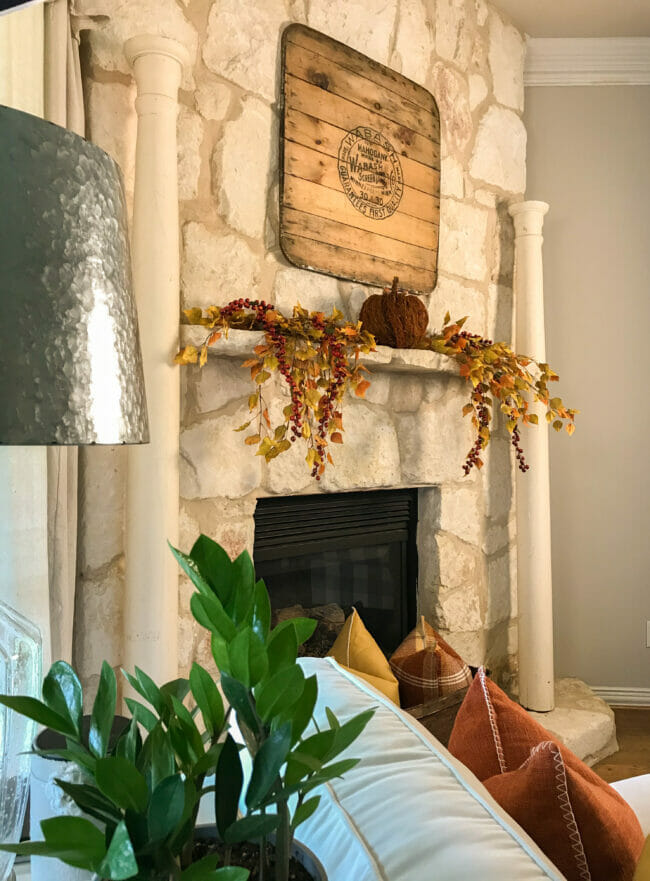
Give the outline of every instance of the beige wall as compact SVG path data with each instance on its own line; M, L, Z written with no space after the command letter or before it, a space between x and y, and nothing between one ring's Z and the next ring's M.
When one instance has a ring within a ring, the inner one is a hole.
M561 375L561 389L565 402L582 410L574 438L552 437L551 446L552 539L557 673L578 676L595 686L650 687L650 649L646 647L646 619L650 619L650 423L648 399L648 335L650 317L650 87L539 87L526 89L526 115L529 141L527 198L547 200L551 207L545 226L544 262L548 361Z

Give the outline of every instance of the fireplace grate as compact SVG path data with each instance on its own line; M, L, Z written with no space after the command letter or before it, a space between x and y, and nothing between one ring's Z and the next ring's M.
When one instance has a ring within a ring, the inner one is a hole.
M388 490L291 497L273 497L258 500L255 516L255 535L254 556L257 573L267 584L274 610L300 605L306 609L335 603L345 609L353 605L357 607L364 621L385 652L392 652L414 623L416 610L417 576L417 490Z

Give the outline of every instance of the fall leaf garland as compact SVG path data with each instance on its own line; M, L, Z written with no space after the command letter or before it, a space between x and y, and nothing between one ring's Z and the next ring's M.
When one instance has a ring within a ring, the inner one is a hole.
M265 341L253 349L253 356L242 365L249 369L255 388L248 401L251 419L235 431L250 431L243 440L269 462L302 438L307 444L306 461L314 478L319 481L327 464L334 464L328 446L343 443L342 398L349 389L362 398L371 382L364 376L368 369L359 363L360 354L375 351L375 338L362 327L361 321L350 324L336 308L329 316L295 306L289 319L267 302L241 298L222 307L194 308L183 311L188 324L205 326L209 331L200 350L193 346L182 347L174 361L179 364L206 364L208 348L230 329L264 330ZM528 470L520 443L519 424L538 424L538 415L531 411L531 403L538 401L546 406L546 418L558 432L564 425L571 436L577 410L566 408L559 397L550 397L547 384L560 378L548 365L515 353L504 343L496 343L463 330L466 317L452 323L448 312L441 331L424 336L416 348L432 350L457 360L460 374L472 385L470 400L463 408L463 415L471 414L477 437L462 466L465 474L483 465L481 454L489 444L494 401L498 401L506 419L520 471ZM273 426L264 396L264 385L278 372L289 386L290 402L284 407L282 423Z

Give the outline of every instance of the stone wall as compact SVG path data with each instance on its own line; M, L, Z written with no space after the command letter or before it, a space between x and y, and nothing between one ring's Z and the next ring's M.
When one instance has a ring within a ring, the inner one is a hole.
M83 57L89 137L114 155L125 172L127 190L132 193L135 137L134 88L121 48L125 38L152 30L183 42L191 53L192 65L184 77L178 128L182 243L182 306L220 304L240 295L263 298L288 311L297 300L310 310L337 307L353 319L371 289L290 267L281 254L278 242L278 136L279 40L283 26L301 20L394 68L431 90L439 103L442 132L442 184L439 279L435 292L426 297L432 327L439 326L447 308L454 317L469 314L468 329L493 337L511 337L513 234L505 206L524 195L526 134L522 123L524 42L519 32L483 0L142 0L76 0L81 12L97 17L98 28L83 36ZM420 536L420 604L471 663L487 662L507 686L516 668L512 468L506 431L495 432L484 471L462 479L462 462L471 443L470 424L459 414L466 391L457 377L444 373L376 372L365 401L350 401L345 407L346 439L320 489L325 491L384 486L422 485ZM188 548L200 530L212 535L233 554L252 546L254 509L258 495L315 491L297 448L266 466L231 429L244 421L247 375L232 358L212 356L204 371L184 369L181 485L182 547ZM124 450L84 451L77 618L77 662L87 680L98 668L101 655L120 663ZM194 655L206 661L206 650L189 617L189 588L181 579L180 664L184 671ZM282 390L278 387L271 406L282 407ZM113 634L99 647L97 634Z

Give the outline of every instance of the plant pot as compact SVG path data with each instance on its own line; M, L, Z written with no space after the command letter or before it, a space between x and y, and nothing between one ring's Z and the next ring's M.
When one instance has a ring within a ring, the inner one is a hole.
M327 874L321 862L312 851L300 842L294 839L291 850L291 857L297 861L312 875L313 881L328 881ZM195 840L212 841L218 841L218 834L215 825L200 826L196 829ZM272 835L269 840L274 840Z
M83 782L83 773L75 763L54 757L32 756L30 787L30 839L41 840L42 836L40 825L41 821L54 816L81 815L79 810L69 797L65 795L55 783L55 778L63 778L75 783ZM94 877L93 873L67 865L54 858L33 856L31 860L31 881L91 881ZM65 747L64 737L48 728L43 730L34 740L34 748L42 750ZM129 722L126 718L116 717L111 734L111 739L119 736ZM87 732L90 722L90 715L83 718L83 728Z

